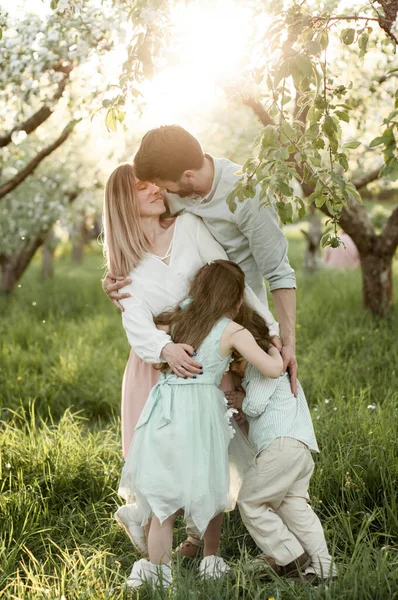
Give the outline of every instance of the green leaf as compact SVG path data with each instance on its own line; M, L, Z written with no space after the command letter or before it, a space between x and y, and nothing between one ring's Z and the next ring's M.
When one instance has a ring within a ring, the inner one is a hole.
M346 193L350 193L348 194L353 197L353 199L359 203L359 204L363 204L362 198L360 194L352 182L347 182L346 187Z
M112 108L108 110L105 121L108 130L112 131L116 131L117 126L116 113L116 109Z
M306 208L304 203L300 198L298 201L299 206L298 211L298 217L300 220L303 219L306 213Z
M341 33L340 38L342 42L346 45L350 45L354 42L356 30L351 28L347 28L349 29L344 29Z
M369 148L372 148L382 144L385 143L386 140L384 136L379 136L381 137L377 137L372 140L369 146Z
M369 36L366 32L360 36L358 40L358 44L360 49L359 58L361 58L366 54L368 42L369 40Z
M323 235L320 242L322 248L324 248L328 245L330 245L331 235L330 233L327 233Z
M119 109L116 109L116 116L117 120L121 123L124 121L125 117L125 113Z
M398 178L398 160L394 157L387 161L387 162L382 168L380 172L380 175L387 178L392 181L396 181Z
M327 136L334 136L337 129L333 119L330 115L326 115L324 120L323 127L322 127Z
M327 199L327 196L321 193L320 195L319 193L315 199L315 204L317 208L318 208L322 207Z
M280 192L285 196L289 197L293 195L293 189L288 185L284 182L279 182L278 185Z
M280 145L277 131L277 127L272 125L267 125L262 132L262 147L277 147Z
M346 112L342 111L337 111L336 109L335 113L336 115L339 119L348 123L350 120L349 116Z
M318 138L318 139L314 141L314 144L315 148L320 149L324 149L325 147L325 143L323 139L322 138Z
M342 153L338 155L338 160L340 165L343 167L344 171L347 171L349 167L347 158L345 154Z
M309 54L312 55L317 55L321 53L322 49L322 47L320 43L315 41L309 41L305 47Z
M343 148L351 149L355 149L359 147L361 144L360 142L356 141L350 141L352 142L347 142L343 144Z
M230 195L227 198L226 202L229 209L233 215L236 211L237 205L234 197Z
M274 76L274 87L276 88L279 84L281 80L290 76L291 72L289 62L291 61L284 61L276 70Z
M323 30L319 37L318 35L318 40L321 46L322 50L326 50L328 46L329 42L329 38L327 30Z
M337 106L339 106L345 109L346 110L352 110L352 107L346 103L338 103Z
M299 55L294 58L294 62L297 66L304 77L306 77L311 78L313 75L313 71L311 59L306 55L302 54L300 55Z

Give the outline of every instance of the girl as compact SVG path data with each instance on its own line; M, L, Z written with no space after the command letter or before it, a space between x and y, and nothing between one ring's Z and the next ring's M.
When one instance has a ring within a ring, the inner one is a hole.
M183 509L185 517L190 517L204 540L204 557L200 564L201 576L218 577L229 569L221 557L216 556L219 544L222 513L230 507L228 448L233 429L229 422L232 412L227 410L224 394L217 388L229 364L234 349L252 363L267 377L279 377L283 364L279 352L272 346L268 354L257 345L252 334L232 321L244 301L245 280L243 272L238 265L226 260L217 260L201 268L192 281L187 299L171 312L161 314L156 320L162 328L169 327L174 343L182 341L197 349L196 359L201 364L201 373L193 378L178 378L166 365L162 367L159 382L152 390L137 425L122 474L119 492L123 497L135 494L138 511L143 517L143 525L152 517L148 539L149 561L142 559L135 564L127 584L136 588L144 581L163 584L166 588L171 582L170 562L171 558L173 525L179 511Z

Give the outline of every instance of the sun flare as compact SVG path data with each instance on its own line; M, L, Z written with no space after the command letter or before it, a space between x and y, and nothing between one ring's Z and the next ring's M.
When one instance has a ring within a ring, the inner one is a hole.
M174 35L175 43L170 49L170 55L173 64L167 67L151 80L143 85L143 92L147 102L144 117L146 121L154 123L179 121L186 114L198 112L202 113L212 108L223 94L223 85L230 83L239 78L244 64L248 61L248 51L252 26L252 13L248 8L224 0L216 2L203 2L188 6L172 15L172 20L175 24Z

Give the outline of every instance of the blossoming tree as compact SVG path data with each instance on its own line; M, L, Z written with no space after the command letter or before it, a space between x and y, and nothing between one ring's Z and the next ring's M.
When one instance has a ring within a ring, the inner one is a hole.
M103 93L105 85L100 73L100 58L112 49L112 36L115 29L115 11L112 2L84 2L80 11L69 11L65 3L43 17L29 13L19 21L2 14L0 27L3 34L0 43L0 159L0 262L1 271L0 289L9 293L24 272L36 251L43 243L47 233L54 223L87 186L84 181L94 174L83 152L74 150L69 141L82 120L90 116L99 95ZM84 141L80 133L80 145ZM78 154L80 163L75 160Z

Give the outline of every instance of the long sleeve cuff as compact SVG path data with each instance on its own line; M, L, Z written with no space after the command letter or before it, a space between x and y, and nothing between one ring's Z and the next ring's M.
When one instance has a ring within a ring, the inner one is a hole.
M254 406L251 406L250 400L248 396L246 396L243 401L242 404L242 410L246 415L250 417L255 418L262 414L263 410L264 412L264 407L259 407L255 408Z
M274 279L272 278L268 279L269 288L271 292L277 289L296 289L296 278L293 270L292 274L288 274L280 278Z

